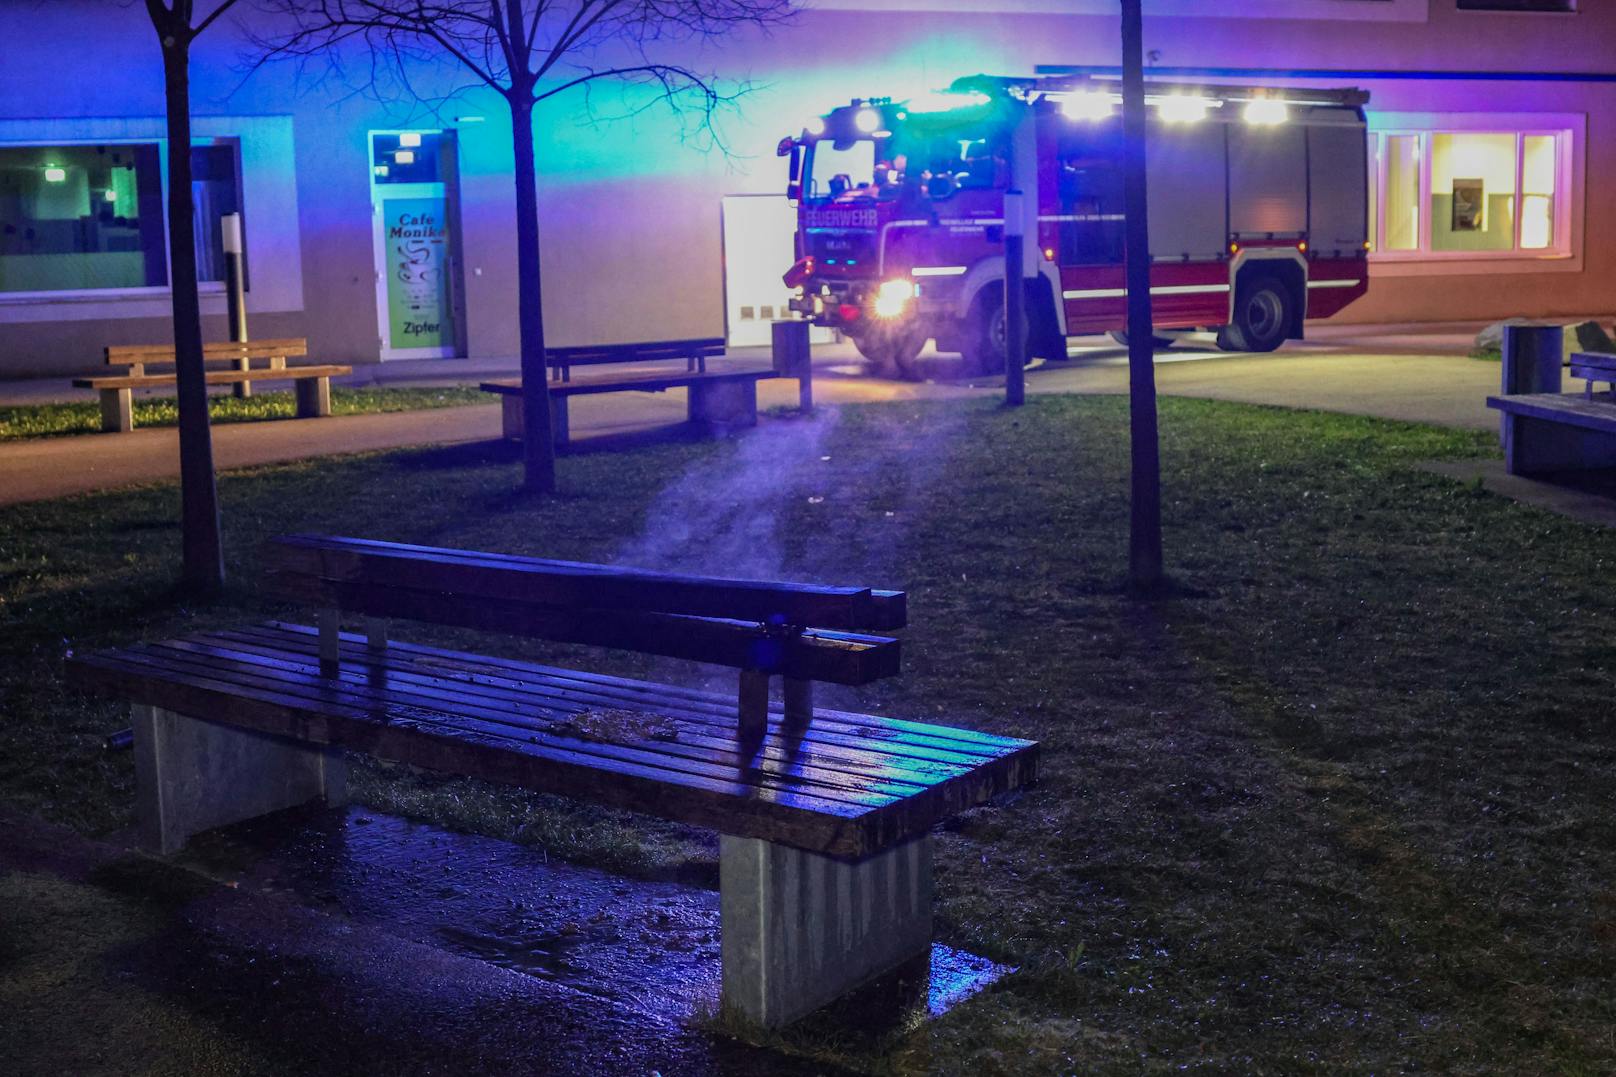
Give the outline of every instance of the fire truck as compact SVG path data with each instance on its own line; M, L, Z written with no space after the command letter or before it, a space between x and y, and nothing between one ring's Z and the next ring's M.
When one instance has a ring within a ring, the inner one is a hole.
M796 262L782 278L793 291L792 309L849 337L883 376L913 376L915 359L927 341L962 356L968 374L1004 369L1005 192L1018 189L1024 253L1028 355L1063 359L1069 336L1106 333L1125 341L1126 309L1120 82L1090 75L1016 79L971 75L944 91L906 100L854 98L781 141L778 153L790 159L788 194L797 207ZM1147 189L1153 325L1166 341L1179 331L1211 330L1224 350L1264 352L1303 335L1304 319L1329 317L1365 293L1368 284L1366 93L1355 89L1327 90L1147 82Z

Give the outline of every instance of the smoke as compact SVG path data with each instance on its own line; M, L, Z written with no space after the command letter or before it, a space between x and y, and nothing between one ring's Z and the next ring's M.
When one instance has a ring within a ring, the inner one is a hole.
M647 514L641 534L622 547L614 560L625 566L677 573L777 580L794 578L787 568L779 522L781 506L792 498L823 497L828 478L831 436L841 422L839 410L821 408L804 420L767 422L738 440L732 453L722 453L688 471L660 493ZM801 579L808 566L795 565L795 578ZM807 582L832 582L815 577Z
M622 566L674 573L899 589L905 537L944 477L966 419L960 406L919 406L908 402L862 407L848 417L839 409L820 407L811 418L768 421L667 485L648 511L641 533L620 547L614 560ZM735 673L664 660L656 664L655 677L727 694L735 692ZM822 706L857 706L855 690L821 684L815 701Z

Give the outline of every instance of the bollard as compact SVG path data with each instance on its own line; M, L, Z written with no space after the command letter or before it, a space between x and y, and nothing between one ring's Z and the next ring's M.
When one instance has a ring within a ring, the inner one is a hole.
M225 261L228 337L231 342L246 343L248 339L246 324L241 218L238 212L221 216L220 221L222 247ZM252 396L251 382L242 381L234 384L232 390L236 397L246 399ZM251 361L243 359L236 362L238 369L248 369Z
M1024 209L1024 196L1019 190L1006 191L1003 200L1003 233L1004 261L1006 268L1003 312L1005 321L1005 366L1006 382L1005 403L1009 406L1021 406L1025 400L1024 369L1026 359L1024 246L1025 242Z
M1562 386L1563 329L1560 325L1528 324L1524 325L1507 325L1503 328L1502 349L1502 394L1507 395L1542 393L1560 394Z
M781 320L772 323L773 366L776 372L782 376L796 378L799 383L799 410L805 414L813 409L811 355L809 323L803 320Z

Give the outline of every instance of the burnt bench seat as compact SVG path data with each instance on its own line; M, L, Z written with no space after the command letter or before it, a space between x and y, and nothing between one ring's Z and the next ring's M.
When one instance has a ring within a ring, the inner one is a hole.
M906 622L901 592L670 575L604 566L320 536L292 536L270 547L271 588L319 610L315 625L266 622L69 658L84 684L133 703L139 812L144 841L158 852L173 852L197 832L321 797L336 804L344 799L344 752L512 784L719 831L724 1006L748 1020L774 1027L802 1017L876 976L926 960L931 938L930 828L951 815L1034 780L1037 744L941 725L814 707L812 683L867 684L898 672L899 641L881 633ZM696 660L738 670L736 695L388 640L386 622L407 619ZM361 633L340 631L344 616L363 621Z

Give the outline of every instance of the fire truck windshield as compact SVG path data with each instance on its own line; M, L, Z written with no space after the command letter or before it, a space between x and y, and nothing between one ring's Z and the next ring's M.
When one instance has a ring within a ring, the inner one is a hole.
M943 134L900 130L890 137L844 141L820 140L810 144L805 175L808 181L806 195L811 201L853 196L893 199L909 194L940 199L959 189L1004 187L1008 179L1008 146L1006 137L970 137L971 132Z
M847 193L870 192L875 182L876 142L870 139L861 139L849 142L833 142L827 139L811 144L809 152L809 167L805 169L808 180L807 196L811 199L835 198Z

